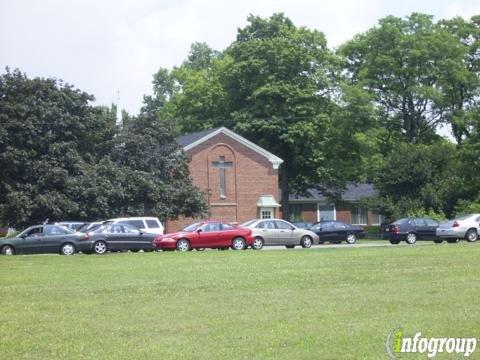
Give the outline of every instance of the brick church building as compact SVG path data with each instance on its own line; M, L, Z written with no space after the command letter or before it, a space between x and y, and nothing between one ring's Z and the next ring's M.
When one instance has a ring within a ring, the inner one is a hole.
M256 218L271 218L280 216L278 169L283 160L225 127L221 127L181 136L178 140L186 154L190 159L189 168L192 181L205 195L209 208L208 219L219 219L231 222L240 223ZM174 221L168 221L166 231L171 232L177 231L196 220L185 218Z

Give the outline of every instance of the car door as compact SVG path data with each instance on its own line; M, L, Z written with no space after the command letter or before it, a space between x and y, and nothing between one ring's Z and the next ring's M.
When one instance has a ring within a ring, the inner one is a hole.
M60 226L51 225L44 226L42 241L41 239L42 244L43 252L56 253L60 251L61 244L68 240L68 235L73 234L73 233L66 229Z
M226 243L224 238L222 237L221 224L220 222L211 222L203 225L199 230L200 230L198 238L198 247L225 247L231 245ZM192 244L194 247L195 245L193 242Z
M30 229L22 235L23 241L22 240L21 251L23 253L39 253L43 251L42 242L43 236L43 226L35 226Z
M275 220L275 224L278 230L278 243L281 245L291 245L298 244L300 240L295 238L295 234L294 229L291 225L284 221L279 220Z
M334 230L333 235L334 241L339 241L346 240L348 232L349 232L350 228L349 226L341 222L337 221L336 220L333 224Z
M429 234L430 230L425 221L423 218L414 218L412 222L417 236L417 239L423 239L421 240L429 239Z
M436 235L436 230L439 225L439 224L437 221L428 218L424 219L428 229L427 232L427 238L433 240L437 238Z
M319 237L321 242L326 241L335 241L335 229L334 225L332 221L327 221L319 224L320 226L318 230Z
M264 240L264 245L278 245L278 230L273 220L263 220L265 221L260 221L256 226L256 231Z
M148 236L143 236L140 230L134 226L126 224L122 224L122 233L118 236L121 237L120 245L122 250L139 250L143 249L148 248L148 244L145 243L148 242Z
M129 247L125 243L128 239L124 235L123 224L109 224L104 228L100 230L107 244L109 250L113 251L117 251L122 250Z

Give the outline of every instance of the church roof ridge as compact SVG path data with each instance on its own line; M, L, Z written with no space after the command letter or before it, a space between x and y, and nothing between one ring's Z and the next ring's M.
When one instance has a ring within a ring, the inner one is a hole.
M195 147L213 137L221 133L237 141L248 148L254 151L268 159L273 166L274 169L278 169L283 160L280 158L261 147L255 144L249 140L234 132L225 127L221 127L184 135L179 137L177 140L182 147L184 151L186 151Z

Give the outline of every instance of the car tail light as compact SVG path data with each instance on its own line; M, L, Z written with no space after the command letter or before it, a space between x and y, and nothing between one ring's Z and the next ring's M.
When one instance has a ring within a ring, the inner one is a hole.
M455 220L452 226L454 227L458 227L461 225L456 221Z
M393 225L391 230L392 230L393 233L399 233L400 231L399 227L397 225Z

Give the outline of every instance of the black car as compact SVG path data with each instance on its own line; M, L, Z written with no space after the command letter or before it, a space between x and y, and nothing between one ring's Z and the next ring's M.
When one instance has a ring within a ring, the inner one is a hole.
M436 242L439 241L436 235L436 230L439 225L439 223L429 218L403 218L395 221L382 228L382 239L387 239L393 244L397 244L401 241L405 241L409 244L413 244L418 240L431 240Z
M153 241L157 235L143 232L133 225L125 224L107 224L109 223L96 227L87 233L93 242L93 252L97 254L103 254L109 251L120 251L124 250L139 251L139 250L150 251L154 249Z
M314 232L319 236L319 243L321 244L327 241L335 243L340 243L345 240L348 244L354 244L358 238L364 238L365 234L364 230L361 226L357 226L349 224L339 221L321 221L312 225L309 229Z
M87 235L74 232L64 227L56 225L36 225L28 228L15 237L0 240L0 250L3 255L25 254L44 253L59 253L65 255L71 255L78 251L86 252L90 250L93 244Z
M294 225L298 228L304 229L308 229L314 224L311 222L292 222L293 226Z

